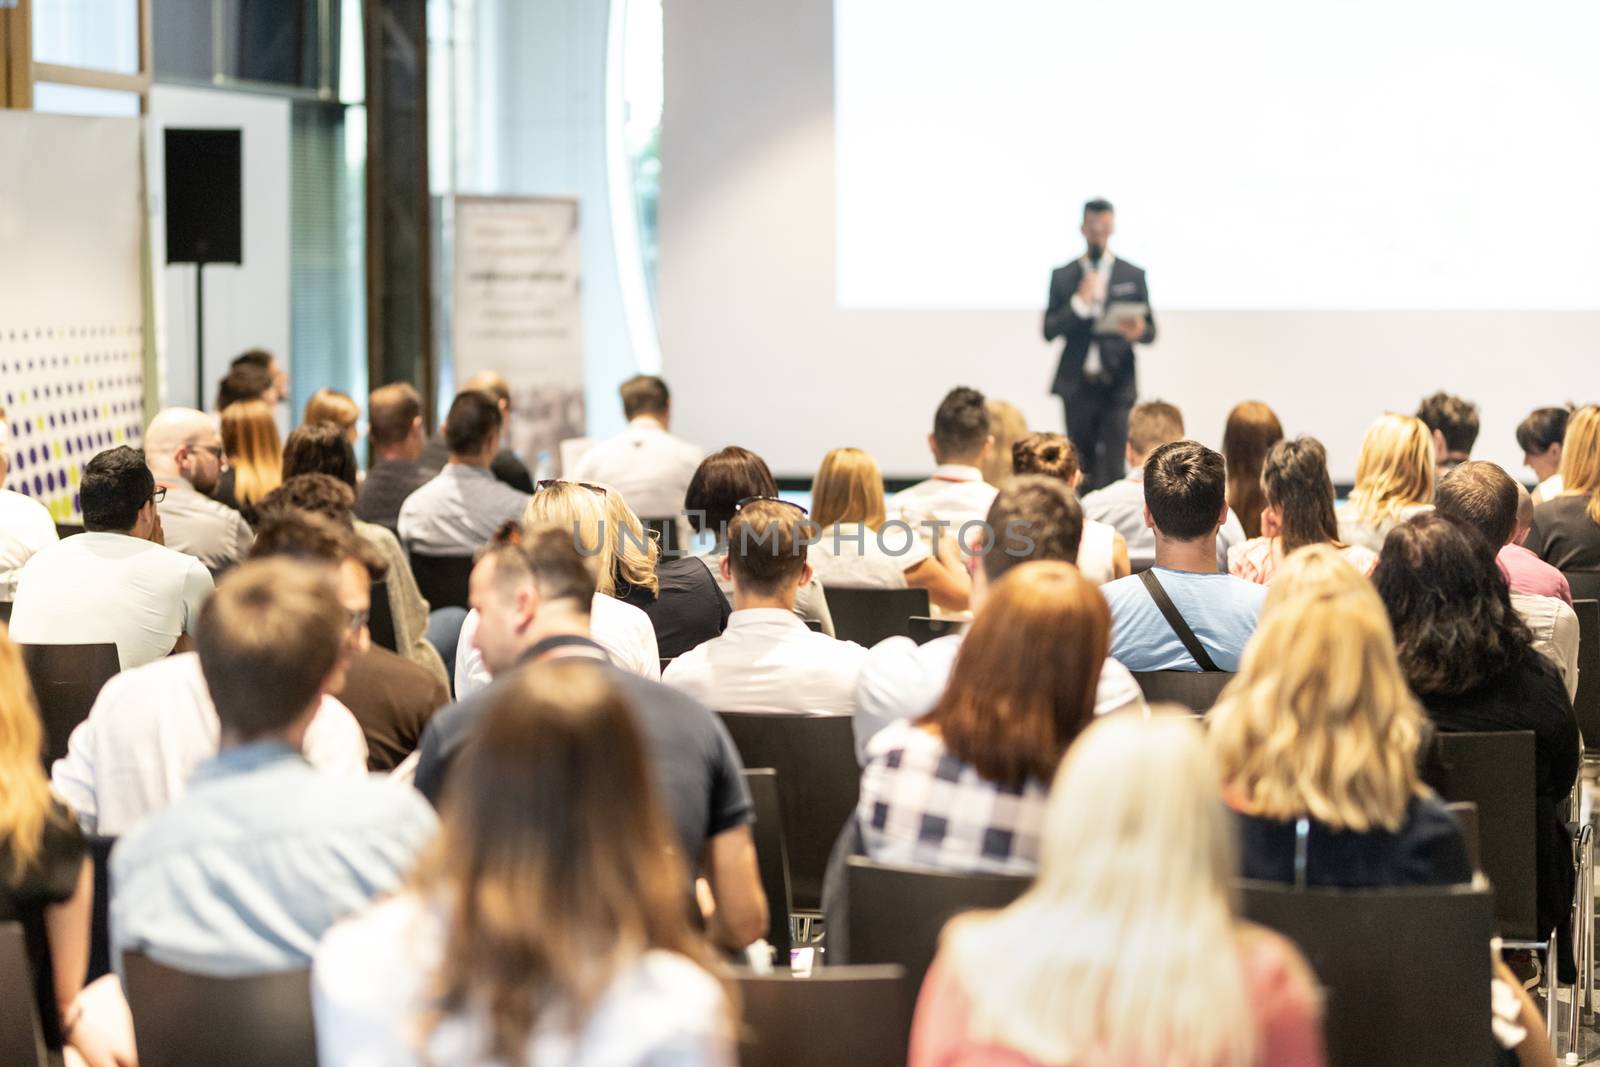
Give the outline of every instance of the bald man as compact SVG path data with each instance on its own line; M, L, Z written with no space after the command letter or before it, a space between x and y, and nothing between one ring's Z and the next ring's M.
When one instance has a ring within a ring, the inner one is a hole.
M253 534L240 513L210 498L222 472L228 469L216 418L191 408L168 408L159 413L145 431L145 458L158 487L166 492L157 505L167 547L197 557L215 577L246 557L253 542Z
M502 413L502 441L511 424L511 394L509 386L503 376L494 371L485 371L475 375L462 384L460 392L477 391L485 393L495 399ZM489 469L496 479L522 492L531 494L534 490L532 475L527 467L510 448L500 447L493 458ZM443 469L450 453L442 432L435 434L425 446L416 463L431 476Z

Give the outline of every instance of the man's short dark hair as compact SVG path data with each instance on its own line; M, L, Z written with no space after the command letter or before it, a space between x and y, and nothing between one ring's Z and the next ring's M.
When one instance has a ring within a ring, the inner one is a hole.
M293 475L257 501L256 512L262 521L273 515L284 511L295 510L312 512L344 525L352 526L352 515L356 494L346 483L330 475L319 473Z
M1010 479L1000 488L984 520L993 531L981 563L991 585L1016 565L1034 560L1076 563L1084 525L1083 511L1075 492L1060 478L1039 474L1024 474Z
M1448 452L1469 454L1481 429L1477 405L1462 398L1440 391L1421 401L1416 415L1430 430L1441 432Z
M93 532L126 532L136 524L140 509L154 496L155 482L142 451L125 445L99 452L83 467L79 491L85 530Z
M1102 198L1094 198L1085 202L1083 206L1083 215L1086 217L1091 214L1114 212L1114 208L1111 202Z
M273 385L272 375L265 365L259 365L253 362L237 362L219 384L216 402L218 412L239 401L261 398Z
M978 390L963 386L952 389L942 400L935 415L933 430L933 440L936 456L941 462L974 457L979 453L990 434L990 419L985 396Z
M537 588L541 600L568 600L576 610L587 616L596 591L596 579L576 544L572 530L553 523L546 523L525 531L518 540L505 540L490 546L483 556L495 561L494 583L503 590L530 582Z
M236 368L247 365L258 367L263 370L270 370L275 358L270 352L258 348L248 350L235 357L230 364L230 369Z
M1158 531L1170 540L1192 541L1214 532L1218 527L1226 495L1226 471L1222 454L1193 441L1178 441L1159 446L1151 453L1144 467L1144 498Z
M350 525L309 510L281 507L261 516L249 555L249 559L288 558L337 566L346 560L353 560L361 564L374 582L381 581L387 573L387 565L377 551L354 531Z
M476 390L459 393L452 402L445 421L444 432L447 447L452 454L466 456L475 455L483 451L490 442L498 439L502 424L502 417L497 401L488 393Z
M618 389L623 405L625 417L630 420L636 417L648 415L659 416L667 413L670 405L670 392L666 384L660 377L649 375L637 375L624 382Z
M794 505L774 500L758 500L745 505L734 517L728 528L728 552L731 570L741 588L757 595L770 596L798 578L807 562L808 554L807 536L812 530L804 513Z
M1515 481L1497 464L1480 461L1470 461L1460 465L1440 481L1435 495L1435 509L1442 515L1477 530L1496 552L1511 539L1516 527L1520 500Z
M397 382L382 386L372 391L369 397L369 437L374 447L389 447L400 444L408 437L415 422L422 414L421 398L415 387L405 382Z
M1563 442L1571 409L1567 407L1545 407L1537 409L1524 418L1515 431L1517 443L1524 453L1537 455L1548 451L1551 446Z
M326 422L301 426L292 431L285 443L281 476L286 480L305 474L317 473L326 474L338 479L354 490L358 479L358 466L353 449L343 428Z
M342 656L350 621L339 601L335 571L326 565L309 566L301 560L277 559L246 562L223 576L201 610L194 635L202 671L222 726L243 742L280 732L296 721L310 705Z

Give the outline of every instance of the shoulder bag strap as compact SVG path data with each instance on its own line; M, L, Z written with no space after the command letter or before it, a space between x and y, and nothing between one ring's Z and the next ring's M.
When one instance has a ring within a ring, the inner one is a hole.
M1166 621L1202 671L1214 672L1220 670L1171 600L1151 568L1141 572L1139 577Z

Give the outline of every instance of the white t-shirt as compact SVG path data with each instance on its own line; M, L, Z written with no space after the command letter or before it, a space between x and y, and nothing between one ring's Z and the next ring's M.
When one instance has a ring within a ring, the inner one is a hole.
M11 624L11 638L24 644L77 644L116 643L123 671L168 655L181 635L192 631L203 601L213 590L213 578L199 559L122 533L88 532L65 539L35 554L22 569Z
M625 671L655 680L660 678L660 656L653 626L648 615L639 608L604 594L596 593L592 599L590 618L591 638L605 649L614 665ZM458 701L487 686L493 678L472 641L479 624L479 613L474 609L465 617L457 643L454 669L455 695Z
M1103 585L1115 579L1114 564L1116 529L1109 524L1085 518L1077 561L1077 567L1085 579L1096 585Z
M909 525L892 519L875 532L860 523L843 523L831 525L818 533L816 543L809 546L808 559L815 576L825 588L876 589L903 589L908 587L906 572L931 557L930 549Z
M572 480L604 483L618 491L637 516L651 519L677 517L683 510L687 488L704 455L703 450L668 433L656 419L650 416L641 416L631 420L621 435L595 445L580 457L569 476Z
M662 676L662 681L691 695L713 710L783 712L842 715L853 713L856 682L866 648L813 631L793 612L774 608L733 610L724 633L675 658Z
M954 464L944 464L936 468L932 477L909 487L894 496L889 503L890 514L909 524L926 540L931 541L933 530L927 525L932 521L949 523L940 529L941 535L960 534L964 525L983 522L998 492L996 487L985 482L979 468ZM963 544L970 546L976 533L970 529L963 538Z
M14 600L16 579L23 565L36 553L58 540L53 518L43 504L28 496L9 490L0 489L0 603Z

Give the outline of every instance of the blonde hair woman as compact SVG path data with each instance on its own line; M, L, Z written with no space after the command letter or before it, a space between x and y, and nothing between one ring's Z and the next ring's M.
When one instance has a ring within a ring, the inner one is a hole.
M81 1060L68 1057L66 1062L108 1067L115 1063L108 1030L85 1018L79 998L88 964L93 887L93 875L84 840L71 813L52 797L40 760L42 733L32 691L19 650L0 623L0 921L18 921L23 929L36 1006L47 1049L58 1054L69 1046ZM131 1063L131 1033L119 1039L117 1053Z
M936 558L915 531L902 522L887 524L885 490L879 466L870 454L854 447L828 451L813 482L811 519L815 526L809 557L815 575L826 588L927 588L932 604L955 612L967 609L971 582L955 536L942 536Z
M1456 822L1420 780L1416 762L1423 732L1423 713L1400 668L1386 610L1373 586L1329 545L1305 547L1285 562L1264 606L1261 622L1241 661L1240 670L1210 714L1210 737L1222 771L1226 798L1238 814L1244 877L1278 882L1347 887L1450 884L1471 881L1471 870Z
M1037 879L1027 893L1003 911L962 916L951 923L921 992L911 1039L910 1067L932 1067L951 1063L1169 1065L1188 1067L1317 1067L1324 1063L1315 977L1296 949L1283 938L1235 917L1230 885L1237 872L1228 816L1216 795L1217 772L1198 727L1186 718L1159 714L1152 718L1113 715L1090 726L1068 752L1050 792Z
M220 417L222 442L229 469L221 475L215 494L218 500L240 510L253 509L259 500L282 484L283 449L271 406L261 400L253 399L235 402L223 410Z
M992 449L980 464L984 481L996 487L1014 474L1012 452L1014 443L1029 433L1025 416L1016 406L1004 400L989 398L986 402L993 442Z
M1435 482L1435 454L1431 432L1418 417L1392 413L1382 416L1369 427L1363 439L1354 486L1346 504L1338 510L1338 540L1379 552L1389 531L1400 522L1432 506Z
M308 401L303 415L302 426L310 426L322 423L329 423L340 428L352 446L359 440L360 409L354 399L340 391L328 388L324 388L317 391Z
M1561 570L1600 571L1600 407L1589 405L1578 409L1569 417L1561 451L1559 472L1563 493L1535 507L1532 529L1525 545L1546 561Z

